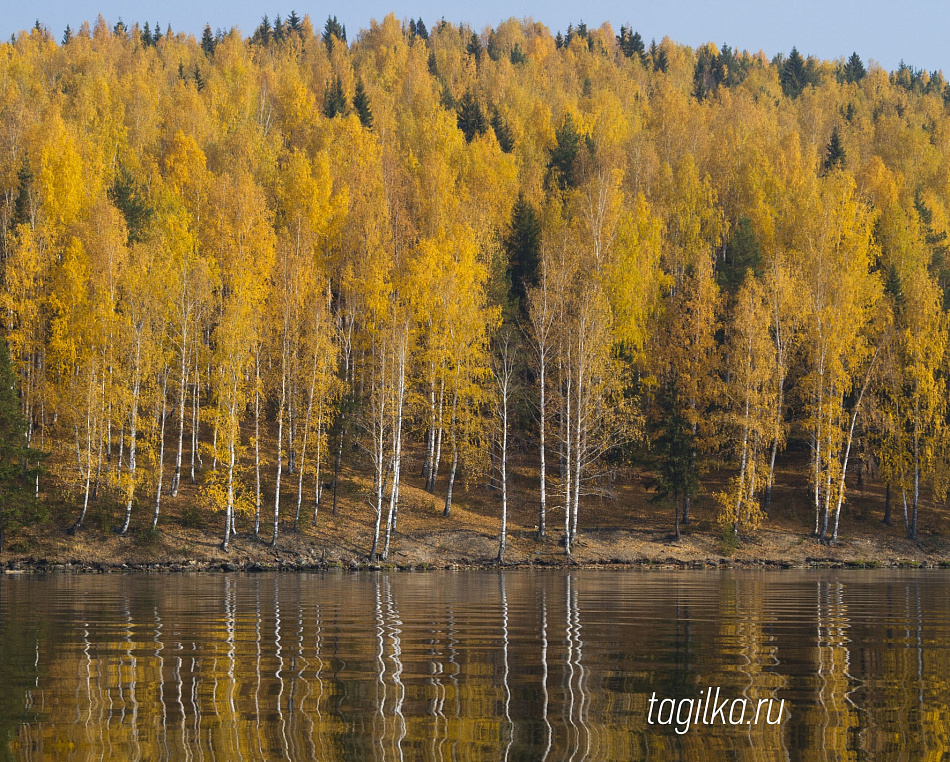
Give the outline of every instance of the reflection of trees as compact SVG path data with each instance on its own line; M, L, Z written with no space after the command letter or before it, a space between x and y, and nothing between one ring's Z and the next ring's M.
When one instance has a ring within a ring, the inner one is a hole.
M865 577L845 573L781 574L551 573L508 570L496 573L99 578L88 582L77 579L20 585L12 604L9 585L0 586L0 681L0 727L21 757L60 757L68 746L80 757L126 758L359 759L603 759L728 757L733 759L938 757L945 751L950 665L945 657L950 622L934 614L946 611L947 582L920 574ZM649 691L672 697L693 697L716 685L730 698L786 698L786 720L778 726L695 727L684 737L645 722ZM29 623L48 614L58 625L41 629Z

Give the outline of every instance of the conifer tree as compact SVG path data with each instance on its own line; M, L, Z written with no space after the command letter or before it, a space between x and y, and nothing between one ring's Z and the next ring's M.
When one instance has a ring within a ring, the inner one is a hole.
M328 79L325 89L323 110L324 114L327 118L331 119L339 115L345 115L347 110L347 103L340 76L336 76L332 83Z
M295 10L292 10L287 20L287 26L289 30L297 34L300 34L302 27L300 17L297 15Z
M511 283L511 296L521 315L527 315L527 306L526 299L528 290L538 284L540 263L541 221L533 205L525 199L524 194L520 193L513 207L510 228L504 242L508 263L508 270Z
M481 106L471 90L465 92L459 104L457 119L458 126L469 143L478 135L484 134L488 128L488 124Z
M322 37L324 43L328 51L332 51L334 40L338 40L345 45L347 43L345 25L340 24L336 16L328 16Z
M866 69L858 53L854 51L845 64L844 69L844 75L845 81L852 83L856 83L862 80L866 75Z
M575 126L574 120L569 112L564 117L560 126L555 133L555 145L550 151L549 171L557 187L563 190L573 188L577 182L575 167L575 161L580 150L581 137Z
M210 58L214 53L216 45L216 41L212 30L210 24L206 24L202 32L201 47L206 56Z
M480 37L476 32L472 32L471 36L466 48L468 54L474 57L476 64L478 64L481 60L483 49Z
M676 538L680 537L680 505L698 493L700 483L696 452L695 436L688 415L688 404L682 397L677 383L674 379L662 392L658 400L658 422L654 444L656 454L658 458L655 486L657 498L670 502L674 512L674 530Z
M27 445L27 422L22 412L17 390L17 379L6 341L0 339L0 554L4 551L6 530L12 526L29 523L42 515L33 493L33 484L37 474L38 464L44 456Z
M365 91L362 79L358 79L353 100L353 107L357 114L362 125L367 129L372 129L373 125L373 116L368 96Z
M841 142L837 126L833 128L830 140L826 148L826 154L822 166L824 172L828 172L834 169L843 167L846 159L846 154L843 146Z
M806 62L794 46L781 68L780 79L783 91L787 97L796 98L801 94L807 84Z
M508 124L497 109L492 113L491 124L500 148L505 153L510 153L514 147L514 138Z

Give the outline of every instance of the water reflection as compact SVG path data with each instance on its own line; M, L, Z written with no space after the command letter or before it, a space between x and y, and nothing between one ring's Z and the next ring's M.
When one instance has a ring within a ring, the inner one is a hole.
M0 578L0 737L17 758L241 759L706 759L712 754L746 760L939 757L950 752L946 728L950 719L950 575L940 572L730 574L518 571L411 574L218 575ZM695 723L687 733L647 721L648 698L694 699L718 687L729 699L745 699L751 707L769 699L786 702L782 722L732 725Z

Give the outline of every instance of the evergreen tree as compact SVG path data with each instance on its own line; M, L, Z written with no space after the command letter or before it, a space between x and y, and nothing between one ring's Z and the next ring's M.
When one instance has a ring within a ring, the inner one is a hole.
M475 57L476 64L480 62L483 50L481 40L477 33L472 32L471 36L466 48L467 53Z
M801 94L807 84L806 62L794 46L788 57L783 63L780 75L781 86L786 97L795 98Z
M141 35L141 39L143 44L147 47L152 45L153 41L151 30L149 23L146 21L143 28Z
M324 105L323 110L326 117L331 119L339 115L345 115L347 108L347 101L343 89L341 77L336 75L332 83L328 80L325 88Z
M213 54L216 46L216 41L213 33L210 24L206 24L202 34L201 47L206 56L210 58Z
M162 34L160 24L156 21L152 35L153 44L157 44L162 38Z
M120 166L117 172L112 186L108 192L109 197L125 218L130 243L143 240L145 229L151 217L152 210L147 201L147 191L137 183L134 176L126 169Z
M353 102L353 107L357 114L363 127L367 129L372 129L373 125L373 117L369 99L365 91L362 79L358 79L357 82Z
M297 34L300 34L302 28L301 24L301 20L293 9L287 19L287 25L289 30Z
M854 51L844 66L844 77L846 82L853 83L860 82L866 75L866 70L860 56Z
M695 436L687 415L687 404L681 399L675 380L665 388L658 401L655 447L658 458L656 478L653 485L656 490L655 500L668 500L673 507L675 520L675 536L680 537L680 504L698 494L700 484L699 475L695 454L696 450Z
M846 156L844 148L841 142L837 126L833 128L830 140L826 148L826 154L822 166L825 173L835 168L839 168L844 166Z
M327 17L322 38L328 51L332 51L334 38L345 44L346 44L346 33L345 26L339 23L336 16Z
M646 48L642 36L637 32L633 32L632 29L622 26L620 35L616 37L621 50L625 57L630 58L636 57L642 64L646 59Z
M568 112L563 120L555 135L556 144L551 150L551 156L548 166L550 174L557 186L563 190L573 188L576 184L575 162L580 149L581 137L575 126L572 116Z
M28 224L32 225L35 217L35 208L32 183L34 178L28 158L25 153L17 177L17 194L14 206L13 225Z
M416 35L420 38L424 40L428 41L429 37L428 31L422 19L421 18L416 21Z
M267 45L271 41L272 25L266 13L263 17L252 38L256 42L261 45Z
M471 91L466 91L459 104L457 119L458 126L464 135L467 142L471 142L476 135L484 134L488 128L488 123L481 107L474 95Z
M489 57L493 61L498 61L500 58L503 52L494 30L491 30L489 34L488 42L486 46L486 51Z
M520 316L527 318L527 289L538 285L541 253L541 220L533 205L525 199L523 193L520 193L513 207L510 229L504 240L504 245L507 257L512 300L517 304Z
M514 144L514 139L507 123L496 108L492 114L491 124L500 147L503 152L509 153L513 150Z
M527 57L521 49L520 43L516 43L511 50L509 58L513 65L518 65L527 63Z
M72 32L71 27L67 24L66 28L65 28L62 40L62 45L68 44L72 37Z
M561 49L564 45L564 38L561 32L559 30L555 38L556 49Z
M0 339L0 553L4 550L6 530L19 525L25 525L42 518L42 510L33 496L40 463L44 456L27 445L27 422L22 412L17 389L17 380L6 341Z
M761 246L752 226L752 221L744 215L739 221L726 245L723 259L716 271L716 279L721 288L727 292L734 293L739 289L745 279L747 272L751 271L756 278L762 275L762 265Z

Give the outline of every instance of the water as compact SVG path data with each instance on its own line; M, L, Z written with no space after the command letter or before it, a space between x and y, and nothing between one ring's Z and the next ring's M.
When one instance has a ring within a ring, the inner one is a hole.
M27 759L435 759L537 760L938 758L950 752L950 573L939 571L791 572L649 572L627 570L245 575L0 576L0 756ZM739 724L694 722L685 733L672 724L650 723L650 699L695 700L717 686L723 699L772 700L772 721Z

